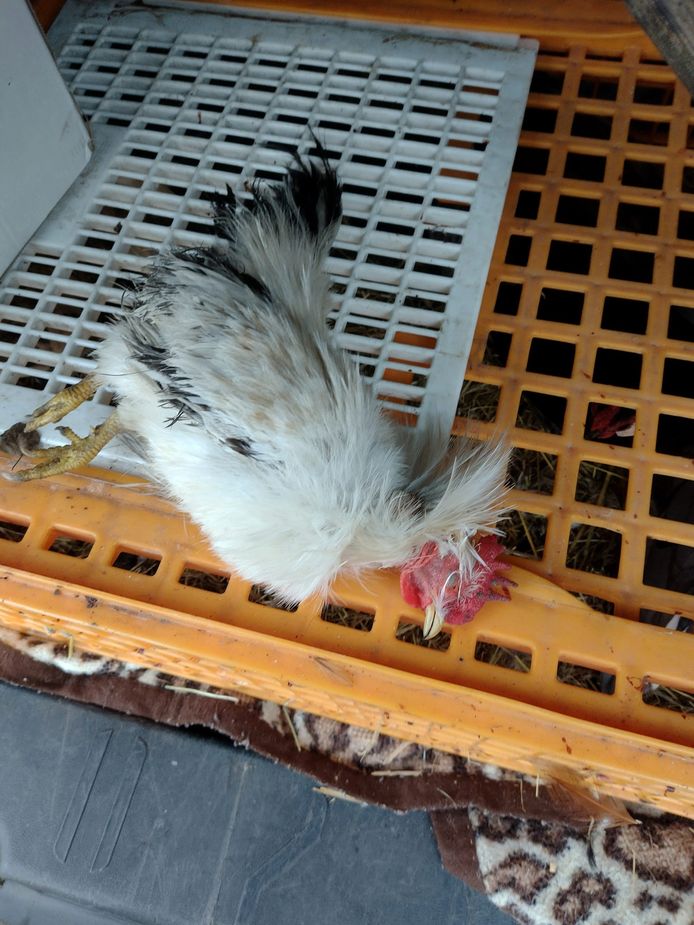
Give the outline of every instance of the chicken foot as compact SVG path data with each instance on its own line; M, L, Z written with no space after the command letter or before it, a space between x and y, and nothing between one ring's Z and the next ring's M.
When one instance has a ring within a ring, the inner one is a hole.
M88 377L83 380L66 388L54 395L46 402L34 411L24 426L26 432L36 431L47 424L58 422L69 413L91 398L95 393L98 387L93 377Z
M59 474L89 463L98 453L121 429L116 411L101 424L91 430L89 435L81 437L68 427L57 428L70 442L66 445L44 448L38 447L37 431L47 424L57 422L94 395L98 386L94 379L88 378L61 391L35 410L26 423L13 426L0 436L0 444L7 448L12 447L22 454L42 461L30 468L16 472L1 473L6 478L13 481L28 481Z

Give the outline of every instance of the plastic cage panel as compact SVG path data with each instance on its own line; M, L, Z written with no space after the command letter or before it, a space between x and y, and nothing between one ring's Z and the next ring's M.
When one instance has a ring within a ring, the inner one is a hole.
M691 100L666 66L640 59L638 49L592 57L576 46L567 54L540 55L465 383L460 394L455 429L487 434L505 429L514 445L515 512L505 526L518 563L511 603L488 603L470 626L448 627L432 645L421 645L422 614L402 605L396 574L374 574L363 586L341 582L326 609L307 601L292 613L278 608L264 591L229 574L179 512L149 492L127 487L123 478L94 470L3 490L0 514L3 596L0 619L7 625L169 671L534 774L538 759L572 767L599 789L693 816L694 636L663 627L691 611L691 586L676 587L652 556L694 547L690 508L668 500L690 482L694 412L687 373L692 339L694 172ZM92 105L96 130L119 135L112 165L94 167L106 177L85 218L98 223L79 244L41 244L8 276L2 329L35 365L5 366L6 376L24 376L52 391L87 371L90 336L98 339L102 317L119 312L118 280L166 242L193 242L207 214L206 199L234 164L240 179L254 174L247 157L264 152L267 173L287 162L257 139L304 141L307 122L288 122L272 137L260 119L243 149L216 136L216 118L185 103L198 88L201 63L229 40L134 39L124 16L110 32L112 64L88 65L100 49L99 29L87 20L60 59L81 100ZM384 292L362 333L347 328L363 279L338 275L344 256L333 255L332 273L345 287L337 324L343 335L386 345L400 342L376 335L405 307L448 318L444 276L426 290L428 306L406 304L408 291L385 279L413 280L414 262L400 268L367 261L360 234L404 236L423 247L427 227L405 199L396 215L387 195L363 201L349 189L339 248L357 250L356 273L374 267L367 288ZM350 160L352 153L387 161L403 137L393 130L386 110L368 123L374 130L369 149L349 147L360 134L319 125L356 186L377 185L378 164ZM337 64L328 40L317 43L304 74L360 79L362 63ZM169 108L180 99L174 132L155 132L157 106ZM284 74L286 52L265 48L256 66ZM188 67L160 98L152 89L185 69L167 71L169 56ZM432 143L427 132L417 132L408 164ZM317 97L297 95L307 108L332 104L319 88ZM16 384L4 386L29 397L27 412L41 396ZM409 225L413 235L376 227L381 222ZM112 95L115 68L131 83ZM420 185L398 181L397 191L413 196ZM404 346L426 351L419 330ZM218 104L225 115L230 89L222 84ZM397 249L369 244L374 253L398 257ZM432 388L436 360L427 375L426 397ZM239 68L255 53L243 48ZM447 68L437 45L436 67ZM558 578L565 591L540 577ZM337 31L348 42L352 26ZM411 86L392 82L406 96Z
M497 48L448 36L436 40L355 27L166 13L166 30L150 14L121 16L115 26L91 17L63 38L58 65L93 129L96 148L92 169L19 257L0 290L0 387L5 386L1 423L6 424L27 399L16 388L55 392L89 372L93 347L103 335L104 324L121 312L122 286L161 250L211 241L210 199L228 184L242 194L249 182L279 180L295 155L313 152L312 131L325 147L344 185L344 218L328 262L336 303L329 322L387 408L452 422L503 204L537 46L502 35ZM107 405L111 397L103 391L94 402Z
M509 526L508 541L529 568L552 578L604 612L666 624L674 614L693 615L694 496L691 492L694 449L694 115L689 94L667 66L651 60L643 64L636 49L606 58L575 49L565 56L539 54L505 211L458 411L457 432L473 425L480 434L506 431L515 448L516 516Z

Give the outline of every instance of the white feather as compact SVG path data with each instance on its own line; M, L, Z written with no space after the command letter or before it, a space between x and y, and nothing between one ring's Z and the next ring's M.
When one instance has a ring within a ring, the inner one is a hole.
M222 240L214 255L173 255L161 260L135 297L133 309L110 331L98 354L97 377L118 396L120 424L143 442L155 481L198 523L221 558L245 578L270 587L283 598L296 601L317 593L325 595L338 572L401 565L429 540L456 547L467 572L473 567L470 536L494 527L503 493L507 454L501 444L481 444L459 439L451 449L446 432L407 430L386 417L352 360L335 345L325 321L331 298L323 264L339 218L339 188L329 170L300 166L316 182L315 203L302 202L295 170L279 192L255 192L255 209L228 210L221 217ZM329 203L331 181L337 191L337 206L330 212Z

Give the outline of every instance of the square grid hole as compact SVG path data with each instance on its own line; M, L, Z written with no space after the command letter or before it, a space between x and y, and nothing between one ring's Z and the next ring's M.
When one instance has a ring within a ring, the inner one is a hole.
M694 211L685 209L679 211L679 216L677 230L677 237L680 239L690 241L694 241Z
M515 213L515 217L533 220L537 218L541 200L541 193L529 190L521 190L518 196L517 205Z
M659 190L663 188L664 182L664 167L663 163L626 158L623 167L621 182L624 186L630 186L647 189Z
M548 270L583 275L587 275L590 271L592 255L592 244L575 241L557 240L552 240L550 244L546 266Z
M504 261L506 265L526 267L528 263L529 259L532 241L532 236L513 234L509 237L509 241Z
M555 377L571 378L576 348L573 343L536 337L531 342L526 367L527 371Z
M298 609L298 604L283 602L275 593L265 586L258 584L253 584L249 591L248 601L262 606L290 613L295 613Z
M525 390L521 394L515 423L517 427L525 429L555 434L562 433L567 404L567 399L560 396Z
M652 479L651 500L649 513L653 516L682 523L694 524L694 480L658 474L654 474Z
M655 255L648 251L634 250L622 247L615 247L612 251L608 272L608 276L613 279L649 284L653 282Z
M592 524L584 523L575 523L571 525L566 560L566 566L573 569L614 578L618 576L621 552L621 533Z
M642 365L642 354L609 348L599 347L596 351L596 355L593 376L593 381L597 383L632 389L638 389L640 385Z
M614 296L608 296L604 298L601 328L608 330L621 331L627 333L646 334L649 310L649 302L641 300Z
M659 538L648 537L646 543L646 553L644 565L643 581L645 585L674 591L689 595L694 595L694 547Z
M629 471L625 468L589 460L585 460L580 463L578 473L575 492L575 500L600 506L620 510L625 510L628 485L629 481Z
M585 296L583 292L544 286L541 291L537 311L538 320L555 322L565 324L578 325L581 321Z
M17 521L10 521L3 518L0 519L0 539L12 543L18 543L22 541L28 529L28 525Z
M685 417L673 414L666 414L659 414L656 441L656 452L658 453L676 456L681 456L691 459L692 455L691 447L694 446L694 418Z
M112 562L112 567L147 576L151 576L155 575L162 560L140 552L126 550L120 550Z
M665 394L679 396L690 399L694 398L694 361L684 359L667 357L664 362L662 386L662 392Z
M585 689L608 695L614 694L616 677L613 673L603 671L567 661L559 660L557 667L556 679L561 683Z
M673 81L660 81L640 78L636 80L633 97L635 103L659 106L671 106L674 101L674 95L675 85Z
M503 281L499 283L494 311L499 314L515 316L518 312L523 286L519 283Z
M613 101L617 99L619 80L617 77L611 77L586 73L580 79L578 97L589 99Z
M597 595L574 591L570 588L566 588L572 595L595 611L611 615L615 614L615 607L614 602L608 600Z
M491 641L477 640L474 654L475 660L484 663L494 666L523 673L529 673L532 663L532 656L529 651L516 649L505 645L501 645Z
M496 331L494 330L489 332L483 358L483 364L492 366L503 367L507 365L512 340L512 336L509 332Z
M514 447L511 458L509 469L509 479L512 486L518 490L531 491L546 495L553 495L557 463L557 456L550 453L529 449Z
M549 161L549 149L544 147L536 147L523 144L519 144L517 148L513 168L513 173L523 173L539 175L546 175Z
M610 138L612 127L612 117L608 115L577 111L574 116L571 128L571 135L575 137L605 140Z
M644 704L677 713L683 717L694 715L694 689L687 690L680 688L676 688L657 683L652 678L644 678L642 685L642 699Z
M584 439L590 441L615 443L613 444L632 447L636 424L636 409L617 405L608 405L592 402L588 404L585 423Z
M369 633L373 627L375 616L374 611L366 611L358 610L334 603L329 603L323 606L321 613L321 620L335 625Z
M694 307L678 305L672 305L670 308L667 337L674 340L679 340L689 342L694 342Z
M607 160L605 156L572 151L568 151L566 158L564 170L564 177L567 179L574 179L592 182L602 182L604 179Z
M502 524L504 533L504 546L511 553L527 559L542 560L544 556L544 552L548 519L546 515L519 510L512 510L506 516Z
M559 223L579 225L589 227L596 227L598 223L600 200L598 199L563 194L559 196L555 217L555 220Z
M222 594L226 591L229 581L228 575L208 571L200 567L196 567L188 564L181 573L178 579L178 583L192 589L215 594Z
M494 384L465 379L461 392L456 412L456 416L482 421L495 421L500 395L500 388Z
M93 539L88 539L65 533L53 532L49 538L48 542L45 548L52 552L69 557L83 559L88 557L93 547L94 543Z
M625 202L619 202L616 218L616 226L617 230L633 232L637 234L657 235L659 230L660 216L660 209L656 206Z
M684 256L675 256L672 282L675 287L690 291L694 290L694 257Z

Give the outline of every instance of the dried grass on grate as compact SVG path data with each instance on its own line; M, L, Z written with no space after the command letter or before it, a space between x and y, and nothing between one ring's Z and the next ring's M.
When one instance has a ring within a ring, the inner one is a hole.
M643 696L644 703L655 706L685 715L694 715L694 694L681 690L658 684L650 684L644 685Z
M618 566L621 547L619 534L586 524L577 524L570 533L566 563L568 567L593 574L615 576ZM575 497L583 502L620 510L625 508L628 475L623 468L606 464L585 462L579 468ZM510 463L509 477L512 487L545 495L553 494L557 460L555 455L515 447ZM511 554L541 560L544 549L546 521L543 516L515 509L502 524L505 546ZM466 381L462 389L458 410L460 416L483 421L494 421L498 400L498 387L485 383ZM586 689L608 693L611 676L577 665L561 663L556 676L561 682ZM694 713L694 695L653 684L643 696L646 703L688 714ZM560 434L562 428L526 397L519 409L517 424L522 429ZM530 670L515 651L491 644L483 644L487 647L482 660L491 664L522 671ZM609 601L578 592L577 597L596 610L612 614L614 607Z
M567 566L597 574L612 575L619 560L619 536L582 523L572 534L569 542ZM591 463L582 465L579 471L577 493L581 500L605 507L624 509L628 476L620 467ZM514 448L509 471L511 484L518 489L548 495L553 493L557 459L552 454ZM544 550L545 534L545 517L517 510L503 524L505 546L511 554L541 559ZM463 386L458 412L461 416L490 421L495 418L497 402L496 386L468 381ZM529 430L559 433L561 428L526 398L519 411L518 426Z

